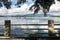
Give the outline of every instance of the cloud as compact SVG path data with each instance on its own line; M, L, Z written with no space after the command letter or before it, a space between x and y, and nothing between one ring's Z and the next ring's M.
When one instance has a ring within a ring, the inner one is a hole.
M22 13L21 14L33 13L33 11L30 11L28 10L30 6L34 4L32 1L32 3L28 5L28 2L27 2L24 4L19 8L18 8L13 5L12 4L13 7L12 8L7 10L4 6L4 8L0 8L0 16L2 14L6 14L6 16L8 12L8 15L14 15ZM59 11L60 9L60 2L56 1L56 4L54 4L50 7L50 11ZM29 1L29 3L30 3L30 2Z
M60 9L60 2L59 2L56 0L54 1L57 2L50 7L50 11L59 11Z

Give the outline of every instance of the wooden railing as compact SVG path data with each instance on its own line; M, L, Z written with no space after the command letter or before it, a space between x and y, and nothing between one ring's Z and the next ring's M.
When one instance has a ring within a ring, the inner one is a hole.
M5 24L4 25L0 25L1 26L5 26L4 30L5 30L3 34L5 38L6 37L11 37L10 30L11 32L11 26L22 26L20 25L26 26L24 25L29 26L27 25L31 26L30 25L34 26L39 25L44 25L44 26L48 25L48 28L33 28L35 29L31 28L29 28L23 29L25 28L20 28L20 30L48 30L48 33L37 33L33 34L25 33L23 34L29 34L28 37L22 37L24 38L37 37L38 38L43 36L39 36L40 34L45 35L43 34L48 34L47 38L48 37L60 37L60 28L54 28L55 25L60 25L60 24L54 24L54 20L48 20L48 24L11 24L11 21L9 20L5 20ZM58 30L58 33L55 33L54 30ZM55 35L58 34L58 36ZM21 33L16 33L19 34ZM44 35L44 37L45 37L45 36Z

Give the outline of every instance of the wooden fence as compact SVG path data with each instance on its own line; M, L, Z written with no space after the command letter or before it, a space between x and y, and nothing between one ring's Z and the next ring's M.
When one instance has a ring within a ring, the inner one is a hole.
M32 37L37 40L36 38L53 38L53 37L57 37L56 34L59 34L58 39L60 37L60 28L54 28L54 25L60 25L60 24L54 24L54 20L48 20L48 24L11 24L11 21L10 20L5 20L5 23L4 26L6 27L4 28L5 31L4 31L4 37L8 37L8 38L11 38L11 34L10 35L11 25L13 26L13 25L48 25L48 29L37 29L36 27L35 29L23 29L22 27L20 30L48 30L48 33L38 33L38 34L30 34L28 37L20 37L20 38L26 38L26 40L27 40L27 38L30 38L30 40L33 40L31 39ZM49 36L48 37L41 37L41 36L39 36L39 34L48 34ZM58 30L58 33L55 33L54 30ZM36 38L35 37L36 37Z

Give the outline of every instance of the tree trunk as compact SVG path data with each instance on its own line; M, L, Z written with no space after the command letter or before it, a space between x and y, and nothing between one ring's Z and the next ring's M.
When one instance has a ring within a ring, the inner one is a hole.
M44 7L43 9L44 15L46 18L47 14L46 15L47 11Z

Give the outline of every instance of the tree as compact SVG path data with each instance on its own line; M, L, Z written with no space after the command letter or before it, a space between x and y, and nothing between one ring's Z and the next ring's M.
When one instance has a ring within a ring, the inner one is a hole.
M17 4L16 5L23 3L27 2L25 1L27 0L17 0Z
M31 10L34 6L36 8L34 12L34 14L38 13L39 9L40 9L38 5L41 5L43 8L44 16L47 16L47 14L45 13L49 12L50 6L53 4L55 4L55 0L36 0L34 4L31 6L29 10Z
M11 8L11 2L10 2L7 0L3 0L3 2L6 8L9 9Z
M2 3L0 3L0 7L2 7Z
M1 0L0 0L1 3L3 1Z
M0 2L4 2L3 3L7 9L10 9L11 7L11 2L10 2L7 0L0 0ZM1 4L0 3L0 5L1 5Z
M60 0L56 0L59 1L60 1Z

